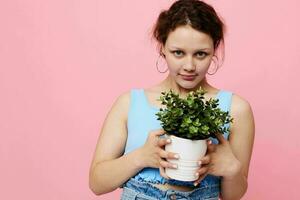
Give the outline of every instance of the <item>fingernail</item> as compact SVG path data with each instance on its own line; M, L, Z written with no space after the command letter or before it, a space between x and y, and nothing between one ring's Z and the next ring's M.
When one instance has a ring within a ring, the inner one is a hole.
M170 143L172 141L169 139L167 139L167 142Z
M210 140L207 142L210 144L212 144L212 141Z
M201 166L202 162L200 161L198 161L198 165Z
M195 186L197 186L199 184L195 182L194 185Z
M198 171L196 174L195 172L195 177L198 177L199 175Z
M177 168L177 165L175 164L172 165L174 166L172 167Z
M180 157L178 156L180 155L176 154L173 156L178 159Z

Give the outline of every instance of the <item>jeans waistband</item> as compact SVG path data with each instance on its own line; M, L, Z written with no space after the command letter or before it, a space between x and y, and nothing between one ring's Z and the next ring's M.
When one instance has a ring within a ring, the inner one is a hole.
M166 190L162 190L147 182L139 181L135 179L131 178L131 179L127 181L124 185L124 189L127 188L131 188L131 192L136 191L139 195L143 195L143 194L149 197L149 196L154 198L152 199L170 199L170 197L175 195L176 196L181 198L196 199L207 199L215 197L218 199L220 189L218 184L216 185L211 185L204 187L195 188L194 190L190 191L179 191L171 189ZM127 192L130 192L130 190L127 190Z

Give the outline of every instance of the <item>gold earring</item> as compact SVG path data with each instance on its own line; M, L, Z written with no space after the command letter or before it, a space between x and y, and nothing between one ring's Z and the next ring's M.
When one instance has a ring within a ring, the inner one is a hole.
M165 57L164 54L161 53L158 58L156 62L156 67L158 72L163 73L167 72L168 70L168 66L166 70L162 72L160 71L158 66L161 61L160 62L161 59L165 60L162 58ZM165 66L166 64L166 62L164 61L165 65L164 63Z
M219 67L216 63L217 62L213 59L212 58L212 63L213 61L216 69L215 68L214 73L210 73L208 72L210 68L210 66L207 72L207 74L212 75L214 75L217 71ZM215 56L212 57L216 57L217 61L219 59Z

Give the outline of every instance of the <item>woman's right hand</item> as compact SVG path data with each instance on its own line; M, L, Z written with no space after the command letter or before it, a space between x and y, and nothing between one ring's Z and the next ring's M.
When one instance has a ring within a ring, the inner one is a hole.
M177 158L176 156L177 154L175 153L165 151L164 145L171 143L171 139L167 138L161 138L158 136L165 134L165 131L162 129L157 129L159 130L151 131L149 134L147 139L145 143L141 148L141 157L143 161L145 167L159 168L161 176L165 178L169 179L165 172L165 168L171 168L175 169L177 168L176 164L172 164L165 159L177 159L179 158L179 154Z

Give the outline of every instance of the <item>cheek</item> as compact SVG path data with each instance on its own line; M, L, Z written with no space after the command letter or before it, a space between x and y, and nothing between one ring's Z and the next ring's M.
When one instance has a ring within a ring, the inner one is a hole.
M181 64L177 61L169 59L168 61L167 59L167 64L170 72L176 73L176 72L180 71L180 68Z
M208 68L209 67L199 67L197 71L199 74L205 74L207 72Z
M202 72L206 72L209 68L210 67L210 63L211 63L209 59L208 61L204 61L198 64L197 67L198 65L198 70Z

